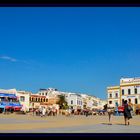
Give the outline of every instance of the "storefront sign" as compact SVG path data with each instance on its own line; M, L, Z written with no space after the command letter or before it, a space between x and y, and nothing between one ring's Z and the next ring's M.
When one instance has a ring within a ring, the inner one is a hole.
M137 96L127 96L127 98L135 98Z

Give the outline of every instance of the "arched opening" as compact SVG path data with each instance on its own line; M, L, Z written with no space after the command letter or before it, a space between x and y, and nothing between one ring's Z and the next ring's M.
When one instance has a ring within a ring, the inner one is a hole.
M122 105L124 105L124 99L122 99Z
M122 89L122 95L124 95L124 89Z
M40 98L38 98L38 102L40 102Z
M135 94L137 94L137 88L135 88Z
M138 104L138 101L136 97L135 100L135 104Z
M131 93L131 90L129 88L128 90L128 95L132 94Z

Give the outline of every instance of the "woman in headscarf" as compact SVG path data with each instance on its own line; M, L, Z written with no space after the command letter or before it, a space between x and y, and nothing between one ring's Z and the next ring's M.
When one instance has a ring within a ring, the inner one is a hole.
M129 119L131 119L132 118L131 111L132 110L130 106L128 104L126 99L124 102L124 117L125 125L130 125Z

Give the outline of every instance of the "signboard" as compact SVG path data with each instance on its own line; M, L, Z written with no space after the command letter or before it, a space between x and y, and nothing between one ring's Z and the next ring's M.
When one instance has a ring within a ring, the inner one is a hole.
M140 86L135 86L136 88L140 88Z
M135 98L137 96L127 96L127 98Z
M137 79L133 78L127 78L129 79L125 78L127 79L123 79L122 78L121 83L133 83L140 82L140 78Z

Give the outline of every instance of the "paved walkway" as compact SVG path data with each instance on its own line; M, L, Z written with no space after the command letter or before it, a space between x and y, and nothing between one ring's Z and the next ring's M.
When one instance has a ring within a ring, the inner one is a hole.
M52 128L37 129L25 130L26 129L20 130L14 130L4 131L0 131L0 133L140 133L140 126L129 126L113 125L108 125L99 124L95 125L88 125L80 126L68 127Z
M0 114L0 133L140 133L140 116L134 116L132 120L131 121L131 125L129 126L125 126L124 123L123 116L113 116L112 119L112 124L114 125L109 125L108 122L108 117L106 116L87 116L89 117L81 116L72 116L68 117L64 116L54 116L50 117L46 116L47 117L42 118L38 116L24 115L13 115L15 114L6 115Z

